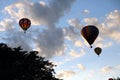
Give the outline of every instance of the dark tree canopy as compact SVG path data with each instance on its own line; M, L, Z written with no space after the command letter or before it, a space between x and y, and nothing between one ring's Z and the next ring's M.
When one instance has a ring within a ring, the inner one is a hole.
M107 80L120 80L120 77L116 77L118 78L110 78Z
M61 80L55 77L55 73L53 68L55 65L51 62L47 60L43 60L46 58L44 58L36 55L39 53L36 51L32 51L30 52L24 51L20 48L22 47L13 48L9 47L5 44L4 43L0 43L0 80Z

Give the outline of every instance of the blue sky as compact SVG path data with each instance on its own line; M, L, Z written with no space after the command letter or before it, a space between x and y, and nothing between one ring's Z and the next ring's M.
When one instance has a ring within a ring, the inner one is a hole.
M120 48L120 13L120 0L10 0L4 0L0 2L3 4L1 5L0 6L0 15L1 13L0 22L0 41L5 43L12 47L22 46L24 50L29 50L27 51L35 50L39 51L39 55L45 57L53 62L58 66L56 68L55 66L56 76L65 80L75 80L73 79L80 80L106 80L110 77L116 77L120 76ZM100 34L98 36L93 45L93 48L90 48L89 44L86 41L81 35L80 32L83 27L88 24L97 26L99 30ZM32 24L25 34L18 24L19 20L24 17L26 17L30 19ZM95 54L94 49L94 48L98 46L102 48L102 52L99 57Z

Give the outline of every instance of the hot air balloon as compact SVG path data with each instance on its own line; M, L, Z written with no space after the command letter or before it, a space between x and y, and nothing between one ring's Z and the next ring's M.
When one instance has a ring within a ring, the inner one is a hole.
M94 50L95 53L99 56L101 54L102 50L100 47L96 47Z
M109 78L108 80L113 80L113 78Z
M86 40L89 44L92 49L92 45L97 37L99 33L99 31L97 27L93 25L88 25L84 27L83 27L81 31L81 34Z
M24 33L26 33L26 30L30 27L31 23L31 21L27 18L24 18L20 19L19 23L20 27L24 30Z

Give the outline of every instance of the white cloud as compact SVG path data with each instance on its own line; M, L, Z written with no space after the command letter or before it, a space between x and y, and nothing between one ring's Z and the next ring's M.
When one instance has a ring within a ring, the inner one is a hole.
M13 27L14 21L11 19L4 19L4 21L1 21L0 24L0 31L4 31L9 30L9 31L14 29L14 25Z
M96 18L84 18L83 21L84 22L88 25L97 25L98 23L98 19Z
M26 17L30 18L31 22L32 20L32 26L33 24L36 25L40 25L38 24L47 25L47 26L51 24L53 25L55 22L58 22L59 18L65 15L63 14L68 11L69 11L71 6L74 1L75 0L68 0L64 1L62 0L58 1L60 0L55 1L57 0L53 0L49 3L50 4L45 6L45 2L42 1L33 3L29 1L24 1L16 3L13 4L6 7L5 6L5 11L8 12L9 15L14 18L19 19L22 17Z
M106 20L108 28L109 27L120 27L120 23L119 25L120 19L120 12L118 10L114 10L114 11L109 13L107 16Z
M62 79L66 78L67 79L71 77L77 73L77 72L70 70L66 70L62 71L59 71L57 77Z
M119 70L120 70L120 64L115 67L115 68Z
M86 52L82 49L80 53L77 52L73 50L72 51L71 49L70 56L75 57L80 57L84 55L85 53Z
M113 68L114 67L108 66L106 66L102 68L101 71L105 73L111 72Z
M24 49L23 50L31 51L32 49L32 45L31 40L32 42L32 37L30 35L32 34L28 34L26 35L22 32L17 32L13 30L12 29L11 34L9 31L6 35L10 37L3 37L3 39L6 43L7 42L8 45L12 47L16 47L20 46ZM12 33L12 31L13 31L13 32Z
M71 49L70 56L75 57L79 57L81 55L76 52L77 51L72 50Z
M54 63L52 64L59 65L57 68L61 65L65 63L67 61L58 61L60 62L56 61L51 61Z
M82 41L78 40L76 41L75 41L74 45L78 47L84 46L83 45Z
M67 20L67 21L70 26L74 26L76 28L81 28L82 24L81 25L79 19L75 18L74 18Z
M79 32L77 30L79 29L74 28L76 27L70 26L65 28L64 28L63 32L64 30L64 35L65 39L75 42L73 41L76 41L79 36L80 38Z
M89 80L89 78L91 78L95 75L95 71L94 70L90 70L89 75L88 73L88 80Z
M46 3L44 1L40 1L40 3L42 6L46 6Z
M120 35L120 31L119 33L120 29L120 23L119 25L120 19L120 12L118 10L114 10L114 11L109 13L106 17L105 21L102 23L101 24L102 28L99 30L102 32L100 33L106 37L103 38L107 37L108 38L112 38L110 39L115 40L119 42L120 42L120 37L119 39Z
M77 18L72 18L72 19L67 20L68 23L70 26L66 27L63 30L64 31L64 37L65 37L65 39L69 40L69 41L71 41L75 43L79 37L80 38L80 30L82 28L83 25L81 24L80 23L79 20ZM75 44L77 46L77 44ZM78 44L79 45L79 44Z
M52 60L52 62L56 65L58 65L57 68L62 67L73 60L73 58L68 56L66 56L61 60L62 59L58 60ZM69 58L68 59L68 57L69 57Z
M85 14L89 14L91 12L89 10L85 9L85 11L84 9L82 13Z
M101 41L97 41L96 39L95 45L100 47L103 48L111 47L113 44L112 42L103 40Z
M120 42L120 32L118 31L113 31L113 33L112 31L110 35L109 33L109 35L112 39Z
M25 9L27 8L25 7L28 6L24 3L20 2L13 4L6 7L5 7L4 11L6 11L11 17L12 18L19 19L25 17L26 16L27 17L29 16L25 14L27 14ZM26 5L26 6L25 6L25 5Z
M110 74L111 73L115 75L115 74L119 73L120 69L120 64L113 66L105 66L99 70L101 71L99 72L102 72L102 74Z
M77 40L80 38L80 30L82 27L80 26L82 26L77 18L73 18L68 20L67 21L70 26L66 27L63 29L64 35L65 40L68 40L74 43L74 46L79 47L80 47L82 43L79 43L81 42Z
M86 69L85 66L84 66L81 64L77 64L77 67L81 69L81 70L85 70Z

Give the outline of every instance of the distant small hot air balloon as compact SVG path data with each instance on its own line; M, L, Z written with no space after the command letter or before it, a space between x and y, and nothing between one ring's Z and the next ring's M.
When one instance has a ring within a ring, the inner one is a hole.
M101 54L102 50L100 47L96 47L94 50L95 53L99 56Z
M99 33L99 31L97 27L93 25L88 25L84 27L83 27L81 31L81 35L84 37L91 47L92 49L92 45L97 37Z
M109 78L108 80L113 80L113 78Z
M26 33L26 31L31 25L31 21L27 18L23 18L19 20L19 23L20 27L24 30L24 33Z

